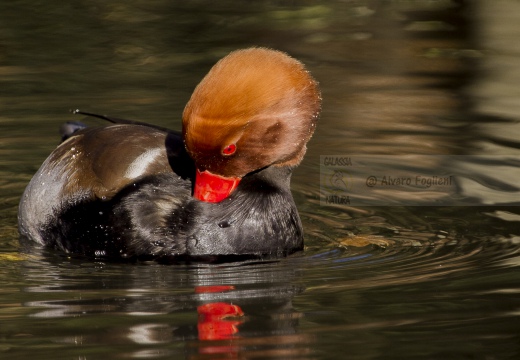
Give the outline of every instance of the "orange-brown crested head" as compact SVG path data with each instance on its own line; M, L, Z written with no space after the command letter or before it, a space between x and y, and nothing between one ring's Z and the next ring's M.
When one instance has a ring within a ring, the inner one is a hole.
M306 144L313 134L320 109L321 101L318 85L301 63L282 52L263 48L251 48L232 52L222 59L214 66L196 88L185 108L183 115L183 132L185 144L198 169L223 176L241 177L253 171L275 164L297 166L306 152Z

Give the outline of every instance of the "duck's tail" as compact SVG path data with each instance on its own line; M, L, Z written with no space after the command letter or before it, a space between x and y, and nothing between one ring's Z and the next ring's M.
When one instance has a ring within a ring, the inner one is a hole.
M158 130L168 132L172 132L176 133L176 132L166 128L144 122L117 118L105 115L97 114L83 111L76 109L70 111L74 114L79 114L91 117L93 117L108 121L112 123L119 124L124 124L139 125L144 126L151 127ZM73 122L76 123L78 122Z
M78 131L87 127L87 125L81 122L75 121L69 121L61 125L60 130L61 138L62 142L63 142L69 138L75 133Z

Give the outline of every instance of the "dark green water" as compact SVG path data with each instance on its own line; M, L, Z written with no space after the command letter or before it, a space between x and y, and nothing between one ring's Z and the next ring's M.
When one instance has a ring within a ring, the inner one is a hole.
M518 161L520 153L520 4L516 1L254 1L113 1L87 0L64 3L22 0L0 3L0 359L120 359L131 358L244 359L517 359L520 355L520 198ZM53 252L18 248L17 207L22 192L31 177L59 141L58 128L65 120L84 120L67 112L76 108L180 129L182 109L196 84L219 58L235 49L256 45L280 49L303 61L322 85L323 113L303 163L294 174L292 188L306 232L306 251L281 261L211 265L169 266L154 264L113 264L74 259ZM323 179L325 154L357 160L360 156L381 156L377 167L343 167L342 180L350 185L335 195L348 196L352 203L327 204L322 192L330 190L330 176ZM447 187L428 188L385 186L381 177L413 177L426 174L442 177L455 174L455 182ZM236 316L214 319L203 314L206 306L219 306L233 310ZM379 187L361 190L354 181L376 175Z

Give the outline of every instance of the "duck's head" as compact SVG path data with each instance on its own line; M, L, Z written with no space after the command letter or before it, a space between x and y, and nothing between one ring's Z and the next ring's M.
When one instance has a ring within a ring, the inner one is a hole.
M185 108L183 115L183 134L186 148L195 163L197 170L194 196L200 200L215 202L225 199L238 185L241 178L250 173L269 166L296 166L301 162L306 150L306 144L313 134L320 109L321 101L318 85L301 63L282 52L263 48L252 48L232 52L217 63L197 86Z

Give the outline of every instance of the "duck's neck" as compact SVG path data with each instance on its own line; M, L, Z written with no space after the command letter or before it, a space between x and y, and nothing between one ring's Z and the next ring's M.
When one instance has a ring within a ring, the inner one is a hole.
M258 183L262 183L267 186L271 186L281 191L290 192L290 183L291 177L294 167L286 166L269 166L254 173L250 174L243 178L242 182L246 184L250 182L258 184Z
M259 257L278 257L303 249L303 232L301 223L290 189L290 178L293 168L282 166L272 166L250 174L244 177L237 188L231 195L229 199L216 203L196 203L198 215L196 223L188 237L186 252L192 256L207 255L238 255Z

